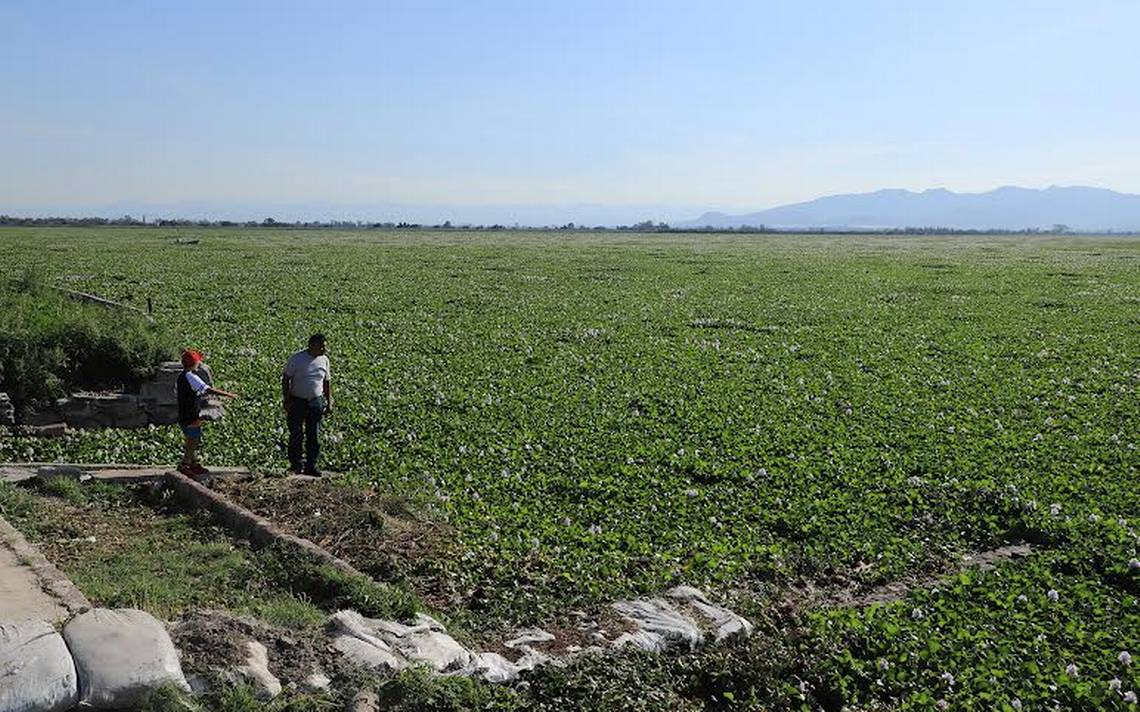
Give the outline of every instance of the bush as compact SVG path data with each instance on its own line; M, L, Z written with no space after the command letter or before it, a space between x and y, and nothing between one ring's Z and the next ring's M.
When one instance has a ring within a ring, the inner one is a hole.
M32 273L12 281L8 289L0 290L0 392L7 392L20 419L27 410L43 409L75 389L115 389L134 386L149 375L158 362L174 358L178 351L172 339L158 326L139 316L97 305L79 303L42 286L42 281Z

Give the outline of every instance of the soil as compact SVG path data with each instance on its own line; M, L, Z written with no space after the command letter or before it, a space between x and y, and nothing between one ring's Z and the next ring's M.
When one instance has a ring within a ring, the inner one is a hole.
M284 531L310 540L378 581L396 582L407 581L428 605L444 608L451 602L446 583L438 577L438 568L430 565L453 554L455 543L451 527L414 512L403 500L368 489L344 485L325 479L308 480L259 478L255 479L229 479L212 482L211 486L238 504L270 520Z
M1030 544L1021 543L1004 546L963 556L957 565L944 567L940 570L895 581L873 587L865 587L850 579L839 579L823 582L806 581L790 587L778 605L780 611L788 615L804 609L838 607L852 608L897 601L907 596L911 590L936 586L944 579L966 569L974 568L988 570L1003 562L1017 560L1032 555L1034 549Z

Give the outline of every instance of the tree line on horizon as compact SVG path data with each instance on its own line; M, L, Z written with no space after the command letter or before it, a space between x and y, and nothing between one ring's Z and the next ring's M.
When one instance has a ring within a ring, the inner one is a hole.
M127 215L117 218L95 217L23 217L0 214L0 227L95 227L106 226L123 227L323 229L468 231L576 231L609 232L730 234L838 234L944 235L1061 234L1116 234L1112 230L1092 232L1073 231L1068 225L1056 224L1050 228L998 229L964 229L933 226L910 226L903 228L868 229L846 228L782 228L763 225L728 227L703 226L699 227L672 227L668 223L646 220L629 225L607 226L578 225L572 222L557 226L548 225L454 224L449 220L438 224L425 224L402 221L379 222L352 220L306 221L281 221L268 217L260 221L244 221L173 218L146 219Z

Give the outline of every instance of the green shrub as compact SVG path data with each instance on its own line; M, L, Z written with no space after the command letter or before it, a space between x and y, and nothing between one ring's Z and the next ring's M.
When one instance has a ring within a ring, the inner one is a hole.
M19 418L27 411L43 408L77 388L111 389L136 385L151 373L156 363L176 357L177 349L170 336L159 326L133 314L101 306L81 303L43 287L40 278L28 273L12 281L8 289L0 291L0 392L8 392Z
M41 488L44 493L54 496L73 503L79 503L85 501L85 494L82 486L78 480L67 477L55 477L44 482Z

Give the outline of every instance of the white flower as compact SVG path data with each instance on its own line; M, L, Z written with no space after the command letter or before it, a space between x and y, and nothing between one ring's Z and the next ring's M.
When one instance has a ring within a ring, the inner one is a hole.
M1057 602L1059 599L1059 594L1055 589L1050 589L1047 593L1047 597L1050 602Z
M1128 566L1129 570L1136 570L1140 569L1140 562L1137 558L1133 558L1129 560Z
M1121 651L1118 657L1119 662L1126 666L1130 666L1132 662L1132 657L1128 651Z
M917 607L913 609L912 608L911 617L914 620L922 620L924 617L924 613L921 608Z
M1053 516L1057 516L1061 513L1062 509L1061 505L1057 503L1050 504L1050 514Z
M1065 670L1066 674L1070 677L1078 677L1078 669L1076 665L1071 663L1066 666Z
M694 488L689 489L685 490L685 495L691 498L699 496L698 490Z
M1099 521L1099 517L1098 515L1094 513L1090 513L1088 517L1088 521L1091 523L1095 523Z
M936 702L936 708L941 711L948 710L949 708L949 704L945 699L941 699Z
M1022 704L1019 698L1013 698L1010 703L1010 705L1013 709L1018 710L1022 710Z
M1123 701L1128 704L1137 704L1137 694L1133 691L1129 691L1124 693L1123 697Z
M1114 678L1108 682L1108 686L1111 691L1119 692L1121 688L1121 682L1118 678Z
M955 679L952 673L948 672L944 672L940 677L940 679L947 683L948 686L952 687L955 683Z
M1023 604L1027 602L1029 598L1024 594L1022 594L1018 596L1016 600L1019 604Z

